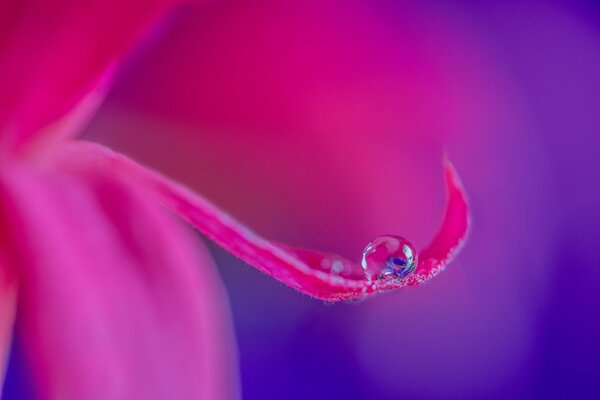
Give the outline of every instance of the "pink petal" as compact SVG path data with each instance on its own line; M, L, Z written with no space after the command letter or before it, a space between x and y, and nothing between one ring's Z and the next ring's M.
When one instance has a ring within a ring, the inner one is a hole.
M6 217L0 209L0 308L0 384L2 384L2 379L4 376L6 362L8 357L7 350L9 347L13 326L14 318L16 309L17 287L16 275L8 251L10 247L10 243L8 240L8 230L5 223Z
M0 173L0 208L7 219L8 232L14 243L11 253L19 273L19 330L39 393L43 399L163 399L231 398L236 396L236 374L231 350L232 337L225 297L213 264L205 251L198 251L180 227L152 202L146 192L127 179L112 175L107 171L66 172L47 170L42 172L15 166Z
M10 0L0 3L0 101L0 147L5 151L23 151L44 127L62 117L71 109L90 91L98 85L107 69L134 41L147 26L175 0L124 1L48 0Z
M463 246L468 233L470 222L469 210L467 200L459 177L455 169L449 160L445 158L444 163L447 200L446 210L440 230L429 245L424 249L420 251L420 256L419 265L416 271L417 275L434 276L443 270L447 264Z
M60 157L60 163L76 170L81 169L108 168L131 177L152 190L160 203L177 214L225 249L251 265L301 292L325 300L340 300L361 298L373 293L426 282L444 269L466 238L469 222L468 207L465 194L454 169L449 162L445 161L446 181L448 192L447 209L441 229L431 244L424 250L415 273L397 281L378 280L373 282L366 278L360 265L337 255L292 247L267 240L256 234L208 201L174 182L144 167L125 157L99 145L82 142L75 142L65 147ZM343 264L344 275L330 273L324 267L335 262Z

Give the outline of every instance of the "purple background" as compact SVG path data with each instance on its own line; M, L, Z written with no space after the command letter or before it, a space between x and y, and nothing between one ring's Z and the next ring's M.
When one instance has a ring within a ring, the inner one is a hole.
M600 145L600 9L592 2L422 2L400 5L396 1L284 2L217 2L187 6L172 13L128 59L110 96L84 135L89 139L104 142L186 183L266 236L290 243L335 251L355 260L370 237L390 231L404 234L422 247L434 233L444 205L440 161L445 150L460 172L472 205L473 229L465 248L448 270L429 284L352 304L325 304L302 295L261 274L211 245L229 294L237 336L242 393L246 399L365 398L391 399L512 398L599 398L600 276L600 187L597 157ZM7 379L6 398L26 398L27 374L15 345Z

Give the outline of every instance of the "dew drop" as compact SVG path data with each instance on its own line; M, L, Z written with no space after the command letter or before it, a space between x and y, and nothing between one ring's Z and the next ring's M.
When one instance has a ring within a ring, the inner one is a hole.
M417 253L414 247L408 240L401 236L395 235L384 235L376 238L369 243L363 251L361 265L366 275L368 280L399 280L409 275L416 269L417 261Z
M339 261L340 260L335 260L331 265L331 271L336 274L341 274L344 270L344 266L343 262Z

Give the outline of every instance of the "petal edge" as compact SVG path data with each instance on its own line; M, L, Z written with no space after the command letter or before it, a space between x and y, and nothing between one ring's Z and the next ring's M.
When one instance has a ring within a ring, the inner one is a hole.
M137 163L132 160L101 145L82 141L71 141L61 152L58 162L62 167L79 169L96 168L107 168L116 170L131 177L150 189L155 194L158 201L226 250L254 267L302 293L327 301L358 299L372 294L406 286L424 283L442 271L460 248L468 233L469 217L466 196L455 170L447 159L444 164L447 193L447 207L441 228L432 243L424 250L418 267L414 274L398 281L372 281L365 278L360 265L335 254L293 247L270 241L255 233L206 199L156 172ZM322 265L339 262L342 270L347 272L344 276L328 272Z

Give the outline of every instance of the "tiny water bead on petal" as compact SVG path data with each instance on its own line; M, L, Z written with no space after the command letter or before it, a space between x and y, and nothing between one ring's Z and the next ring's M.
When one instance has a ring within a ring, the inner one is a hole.
M57 164L61 168L70 171L97 171L106 168L124 174L152 192L155 200L192 225L214 242L252 266L302 293L327 301L340 301L364 298L380 292L423 283L437 275L456 255L466 240L469 229L469 207L464 189L452 164L446 159L444 163L444 175L447 192L446 209L440 228L429 244L422 249L418 257L414 247L404 238L394 235L377 238L365 250L362 263L356 263L337 254L292 246L266 239L255 233L206 199L153 170L149 169L122 155L100 145L88 142L74 141L62 147Z
M417 253L413 245L408 240L401 236L397 235L386 235L375 238L367 245L363 251L361 265L366 275L368 280L397 280L405 277L412 273L416 269L417 263Z

